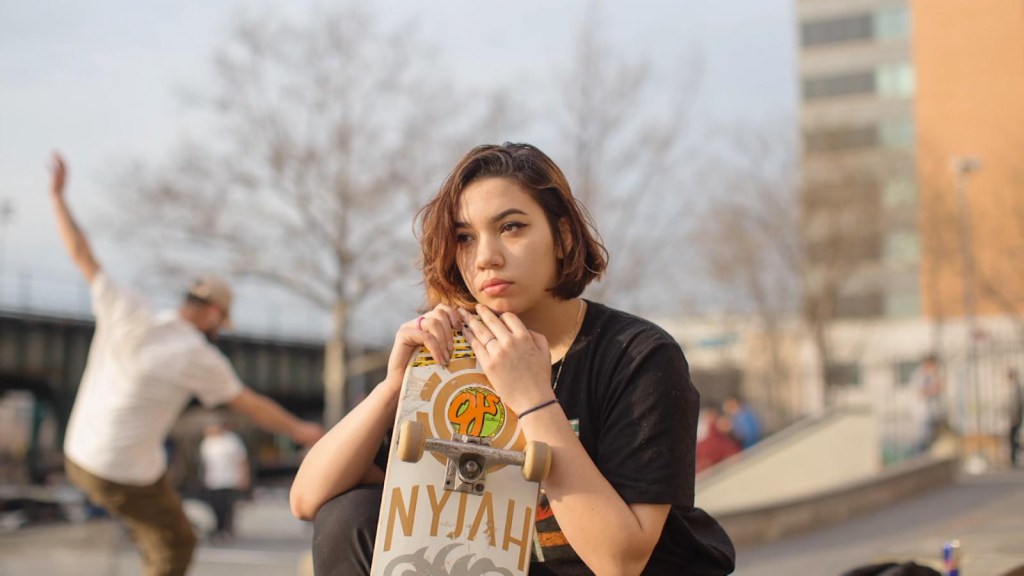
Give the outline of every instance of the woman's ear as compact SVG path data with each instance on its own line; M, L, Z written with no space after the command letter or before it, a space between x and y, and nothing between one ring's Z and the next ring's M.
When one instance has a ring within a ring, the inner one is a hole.
M560 238L556 250L556 254L559 259L564 259L567 253L573 249L573 239L569 222L566 218L559 219L558 229Z

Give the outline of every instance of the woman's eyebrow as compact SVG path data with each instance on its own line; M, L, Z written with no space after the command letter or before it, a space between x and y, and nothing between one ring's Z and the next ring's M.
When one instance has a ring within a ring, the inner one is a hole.
M520 215L527 216L527 214L524 210L517 208L509 208L497 214L490 219L492 223L496 223L511 215ZM467 223L457 219L454 223L454 228L467 228L471 227Z
M518 208L509 208L499 213L491 218L491 223L496 223L513 214L527 216L526 212Z

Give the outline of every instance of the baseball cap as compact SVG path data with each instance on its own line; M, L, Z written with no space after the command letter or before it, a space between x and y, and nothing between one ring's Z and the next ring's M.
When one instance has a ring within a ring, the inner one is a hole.
M217 277L212 276L208 276L196 280L190 287L188 291L189 295L219 308L224 313L224 328L231 328L232 324L230 316L230 312L232 301L232 292L230 287L227 282Z

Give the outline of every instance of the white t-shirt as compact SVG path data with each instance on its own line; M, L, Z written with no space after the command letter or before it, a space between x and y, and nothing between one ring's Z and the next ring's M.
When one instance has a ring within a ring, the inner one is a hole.
M240 489L244 478L244 466L247 460L247 453L244 445L237 435L228 430L216 435L206 435L200 443L200 453L203 469L203 478L205 487L211 489Z
M211 407L228 402L242 392L243 386L227 359L202 333L173 310L155 313L137 296L118 287L101 273L95 277L90 288L96 327L86 366L69 421L64 445L65 455L76 464L94 475L122 484L147 485L156 482L166 470L166 456L163 443L173 423L192 397L196 396L204 406Z

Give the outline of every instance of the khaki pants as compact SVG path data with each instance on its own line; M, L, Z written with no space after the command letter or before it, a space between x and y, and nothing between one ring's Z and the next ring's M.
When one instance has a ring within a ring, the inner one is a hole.
M180 498L171 485L167 473L155 483L147 486L137 486L114 483L91 474L67 459L65 465L69 480L84 491L91 501L125 523L142 555L145 576L183 576L188 569L197 540L183 511Z

